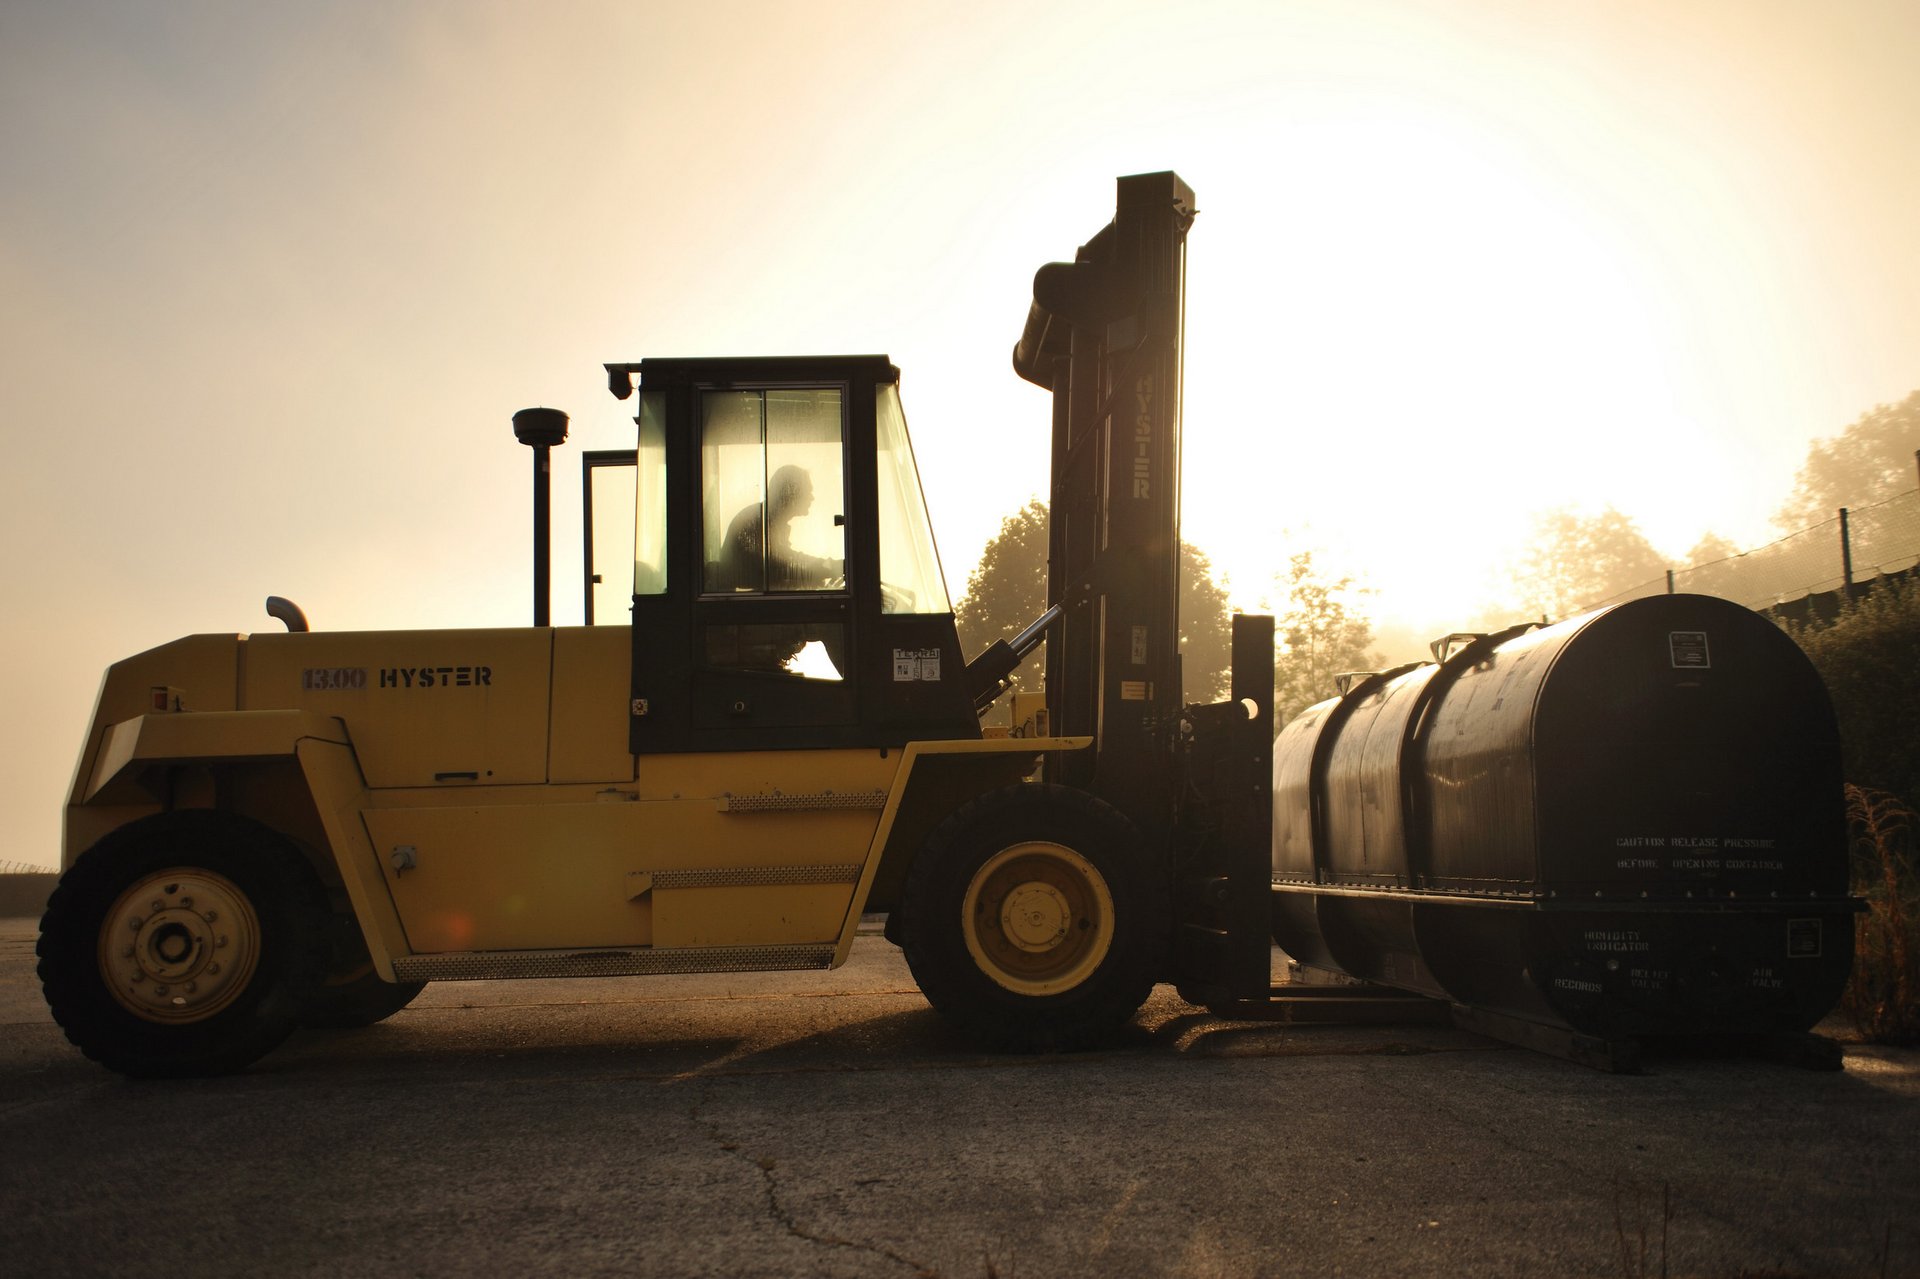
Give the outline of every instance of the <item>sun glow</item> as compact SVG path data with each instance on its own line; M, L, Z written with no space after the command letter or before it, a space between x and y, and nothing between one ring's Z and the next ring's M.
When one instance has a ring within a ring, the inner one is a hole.
M1291 550L1319 545L1339 569L1367 581L1377 614L1439 628L1462 624L1499 596L1498 567L1524 534L1526 512L1568 502L1634 509L1654 536L1698 537L1698 504L1684 500L1709 462L1682 406L1672 310L1642 247L1523 150L1483 127L1431 114L1321 124L1291 138L1291 154L1318 179L1305 189L1277 174L1205 197L1189 254L1186 537L1211 552L1233 577L1235 598L1252 605Z

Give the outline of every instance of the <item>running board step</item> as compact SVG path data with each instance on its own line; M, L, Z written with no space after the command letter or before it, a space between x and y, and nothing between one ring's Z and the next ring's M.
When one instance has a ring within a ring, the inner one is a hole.
M831 968L835 945L824 943L802 945L702 948L612 948L445 953L402 957L393 962L397 981L530 979L535 978L644 975L687 973L776 971Z

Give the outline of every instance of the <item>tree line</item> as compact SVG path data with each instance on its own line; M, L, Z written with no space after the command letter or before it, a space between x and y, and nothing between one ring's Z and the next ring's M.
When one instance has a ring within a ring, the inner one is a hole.
M1488 614L1556 619L1664 575L1668 563L1629 516L1610 506L1593 515L1562 507L1536 515L1532 536L1510 575L1514 598ZM1310 552L1300 552L1273 578L1268 607L1276 615L1276 713L1280 723L1333 693L1333 679L1342 672L1373 669L1381 664L1363 597L1367 593L1351 577L1325 574ZM1832 438L1815 440L1774 520L1787 533L1830 517L1840 505L1864 506L1913 487L1915 450L1920 448L1920 390L1898 403L1874 408ZM971 657L998 639L1011 638L1046 608L1047 511L1033 499L1005 519L973 570L955 613L963 650ZM1212 702L1227 695L1231 623L1227 594L1204 550L1182 542L1179 617L1185 700ZM1708 532L1688 555L1690 564L1729 559L1738 551L1726 538ZM1715 590L1710 579L1694 588Z
M1671 562L1651 544L1631 517L1610 506L1593 515L1562 507L1536 515L1532 536L1513 576L1522 615L1560 618L1662 577ZM1813 441L1790 494L1772 518L1782 537L1831 519L1841 507L1865 507L1916 487L1915 455L1920 446L1920 390L1896 404L1878 406L1832 437ZM1685 564L1709 566L1689 579L1689 590L1732 594L1740 581L1739 548L1724 536L1708 531L1686 555Z

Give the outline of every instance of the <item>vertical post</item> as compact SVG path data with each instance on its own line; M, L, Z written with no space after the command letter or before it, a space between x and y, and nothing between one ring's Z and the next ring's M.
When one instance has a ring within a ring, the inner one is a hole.
M550 449L565 442L568 429L568 416L564 412L549 408L528 408L515 413L512 420L516 438L534 451L533 485L533 626L544 627L551 625L550 608L551 534L550 521Z
M533 624L537 627L550 626L550 570L551 564L550 529L550 451L547 445L535 445L534 450L533 491Z
M1673 569L1669 568L1666 571L1666 592L1670 595L1675 593L1675 574Z
M1843 574L1843 588L1850 598L1853 579L1852 560L1850 546L1849 513L1848 508L1842 507L1839 511L1840 534Z
M1275 736L1274 677L1274 618L1236 614L1232 617L1230 695L1248 714L1235 736L1233 773L1240 793L1230 798L1227 827L1231 833L1227 850L1230 902L1225 913L1228 934L1227 983L1231 994L1240 999L1261 999L1270 993L1269 955L1272 840L1272 748Z
M595 571L593 559L594 541L592 480L591 457L583 455L582 512L583 533L582 558L584 580L583 609L582 617L583 625L592 626L596 622L594 606L594 586L599 576Z

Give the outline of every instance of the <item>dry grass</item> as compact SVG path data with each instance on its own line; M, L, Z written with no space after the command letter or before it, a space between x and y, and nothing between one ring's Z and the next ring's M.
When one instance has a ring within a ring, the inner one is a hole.
M1669 1182L1661 1185L1657 1240L1650 1236L1650 1191L1626 1181L1616 1173L1613 1186L1614 1227L1620 1256L1621 1272L1625 1279L1652 1279L1655 1274L1664 1279L1668 1277L1668 1236L1674 1213ZM1649 1247L1657 1241L1657 1251Z
M1848 821L1852 848L1854 890L1866 899L1869 907L1856 928L1855 963L1841 1004L1861 1034L1871 1041L1890 1044L1920 1044L1920 875L1916 875L1914 844L1920 818L1896 796L1848 784L1846 788Z

